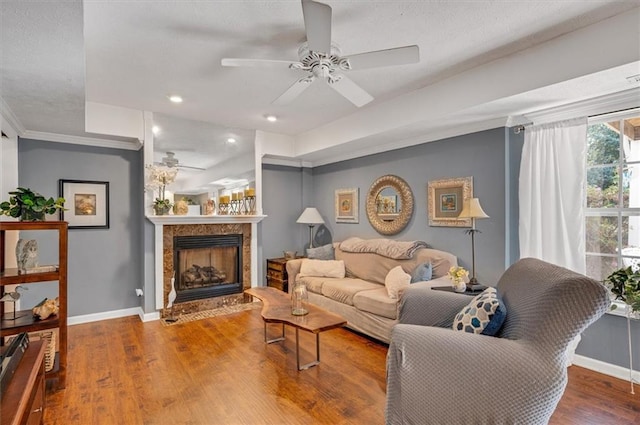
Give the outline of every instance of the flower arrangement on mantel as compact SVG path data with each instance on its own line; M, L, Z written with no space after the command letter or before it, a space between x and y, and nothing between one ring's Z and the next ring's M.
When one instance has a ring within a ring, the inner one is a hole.
M168 214L172 206L172 204L169 199L166 199L165 194L166 186L174 182L177 175L177 169L164 166L152 165L146 165L147 175L147 183L146 187L154 190L158 189L158 195L155 199L153 205L154 211L156 215L164 215Z

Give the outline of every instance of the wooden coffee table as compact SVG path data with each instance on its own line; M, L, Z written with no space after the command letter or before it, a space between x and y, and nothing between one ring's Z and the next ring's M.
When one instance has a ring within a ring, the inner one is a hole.
M296 358L298 370L304 370L317 365L320 363L320 341L319 337L321 332L344 326L348 322L340 316L313 305L308 305L308 314L301 316L296 316L291 314L291 304L290 295L280 290L270 287L256 287L245 290L244 292L257 298L263 302L263 306L261 314L264 322L264 339L267 344L284 340L285 336L284 324L288 324L296 329ZM300 366L299 343L299 330L301 329L316 334L316 360ZM276 339L267 340L267 323L282 323L282 335Z

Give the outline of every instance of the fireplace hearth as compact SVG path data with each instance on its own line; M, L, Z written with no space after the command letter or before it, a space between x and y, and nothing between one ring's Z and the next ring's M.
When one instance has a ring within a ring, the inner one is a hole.
M177 294L176 303L242 293L243 287L241 280L242 260L242 247L243 239L241 234L175 236L173 245L174 251L175 289Z

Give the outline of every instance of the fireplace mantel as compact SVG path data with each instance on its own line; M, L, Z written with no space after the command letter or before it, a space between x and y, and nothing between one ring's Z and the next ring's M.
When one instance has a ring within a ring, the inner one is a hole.
M268 216L264 215L212 215L206 216L200 215L196 216L178 215L154 216L149 215L145 217L154 224L155 236L154 262L155 264L155 299L156 309L160 310L164 307L163 292L164 273L163 268L163 226L180 225L223 224L251 224L251 287L258 286L257 277L258 263L257 224Z
M157 226L162 225L191 224L218 224L241 223L257 223L264 219L267 215L196 215L192 216L184 215L165 215L161 216L147 216L147 219Z

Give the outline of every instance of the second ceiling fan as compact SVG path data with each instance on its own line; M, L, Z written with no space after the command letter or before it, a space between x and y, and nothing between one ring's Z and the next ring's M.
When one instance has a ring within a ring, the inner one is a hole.
M297 80L281 95L272 103L276 105L288 104L304 91L317 79L325 79L329 86L358 107L362 106L373 100L372 96L350 79L344 75L343 71L358 70L379 67L409 64L419 62L419 49L417 45L407 46L363 53L342 57L340 48L331 39L331 19L332 11L329 5L309 0L302 0L302 8L307 40L298 50L299 61L229 58L224 58L221 62L222 66L235 67L271 67L301 70L309 72L306 76Z

